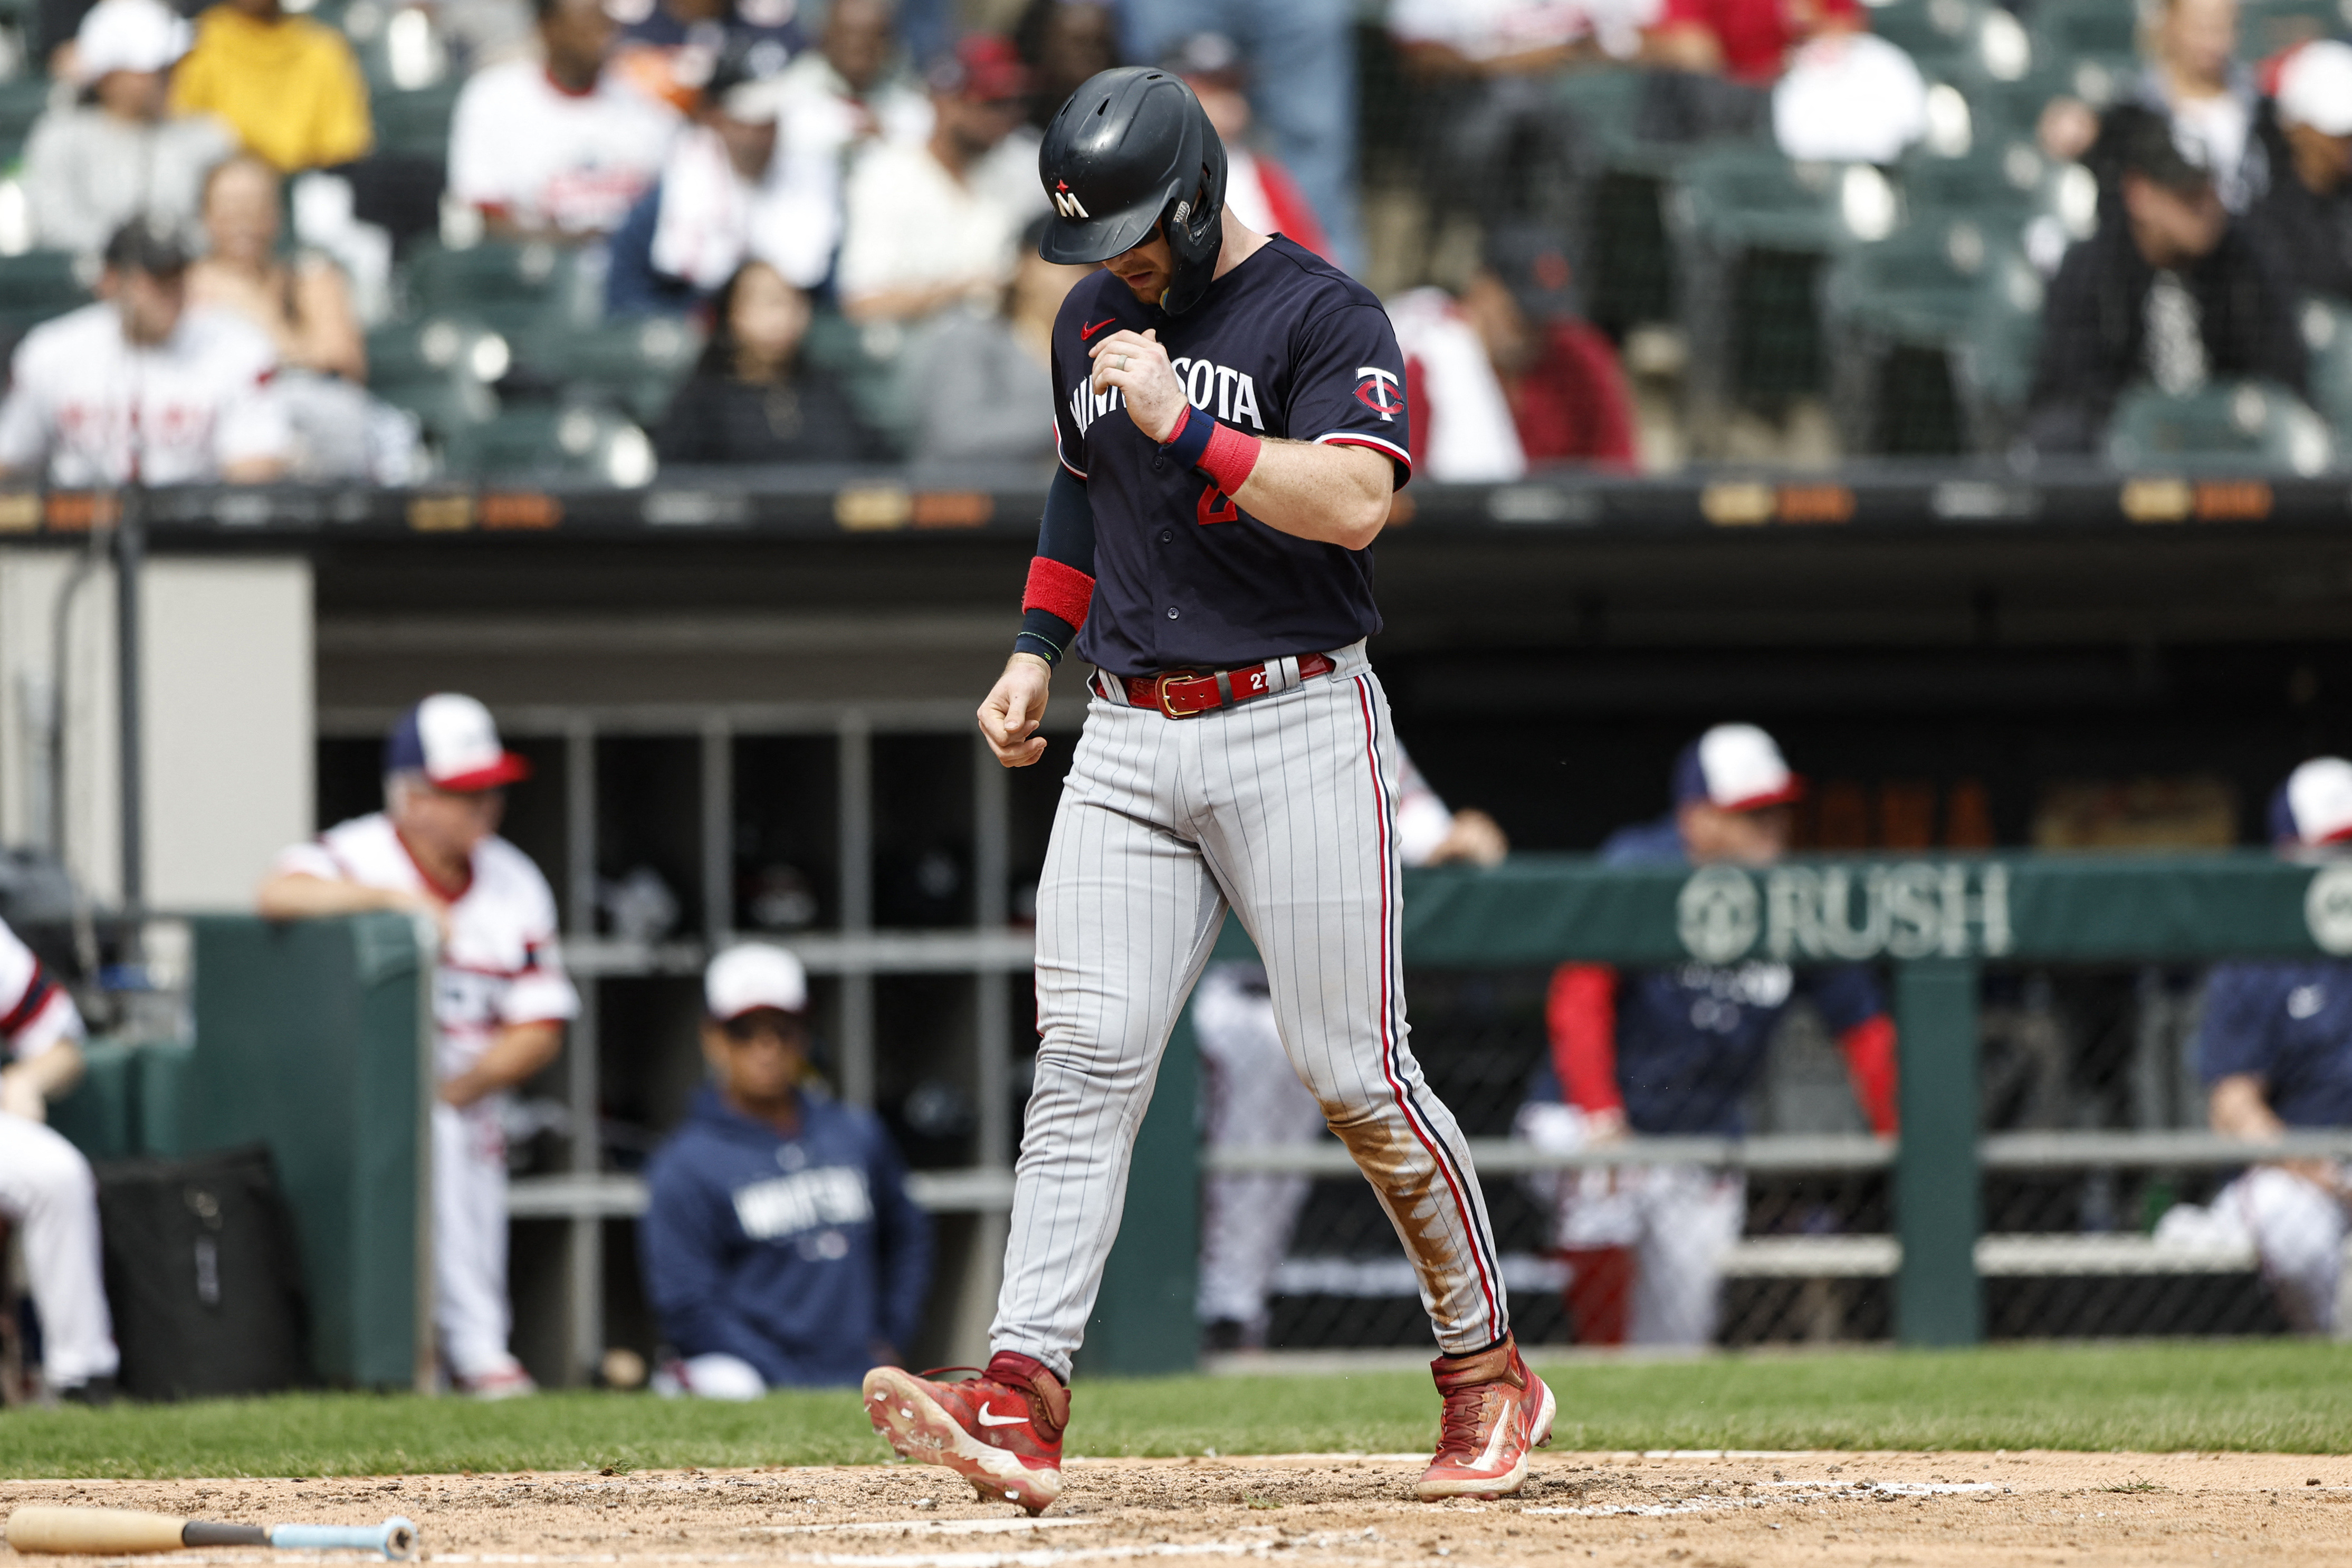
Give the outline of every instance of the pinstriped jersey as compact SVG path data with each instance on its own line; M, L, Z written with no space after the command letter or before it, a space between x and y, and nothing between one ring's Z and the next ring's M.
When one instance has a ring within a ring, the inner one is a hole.
M1372 593L1372 553L1300 539L1267 527L1160 447L1133 423L1117 389L1094 394L1088 349L1106 332L1155 331L1194 407L1252 436L1370 447L1392 460L1400 487L1411 472L1402 355L1389 320L1375 295L1312 253L1278 235L1211 286L1198 304L1177 317L1139 302L1114 274L1100 270L1071 289L1055 326L1053 346L1057 452L1066 468L1086 482L1095 526L1095 596L1075 647L1081 657L1120 676L1184 667L1223 667L1343 647L1381 629Z
M26 944L4 922L0 922L0 1054L24 1061L39 1055L63 1040L79 1040L84 1033L80 1017L69 995L54 979Z
M578 998L557 953L556 908L545 879L526 855L500 837L488 837L474 850L468 881L461 889L437 885L418 865L387 816L379 812L337 825L312 841L282 851L272 869L407 892L430 893L447 906L447 932L436 973L436 1071L445 1079L466 1070L478 1058L500 1027L517 1024L570 1020L578 1012Z

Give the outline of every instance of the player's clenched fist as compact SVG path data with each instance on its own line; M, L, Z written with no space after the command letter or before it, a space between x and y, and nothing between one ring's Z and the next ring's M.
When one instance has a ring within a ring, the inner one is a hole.
M1044 752L1048 742L1034 734L1045 712L1050 690L1050 668L1042 658L1027 653L1015 653L978 710L979 726L998 761L1007 768L1033 764Z
M1167 442L1188 400L1163 346L1156 339L1156 329L1139 333L1124 329L1095 344L1088 352L1093 363L1091 384L1097 394L1114 387L1119 390L1134 424L1155 442Z

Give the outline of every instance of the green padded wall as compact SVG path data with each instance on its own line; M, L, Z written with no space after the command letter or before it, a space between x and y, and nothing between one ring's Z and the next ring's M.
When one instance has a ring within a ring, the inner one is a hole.
M86 1071L80 1081L49 1107L49 1124L93 1162L129 1157L141 1152L135 1095L139 1047L105 1040L92 1040L83 1047Z

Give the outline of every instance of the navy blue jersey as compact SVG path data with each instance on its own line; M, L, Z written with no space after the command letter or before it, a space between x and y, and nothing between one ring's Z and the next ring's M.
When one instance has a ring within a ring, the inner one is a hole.
M1751 962L1734 966L1691 964L1622 975L1617 1001L1616 1066L1629 1126L1643 1133L1738 1136L1744 1131L1741 1104L1764 1068L1770 1040L1788 1008L1800 995L1811 999L1832 1033L1840 1035L1885 1011L1878 985L1864 967L1840 965L1796 971L1782 963ZM1601 851L1605 864L1641 864L1686 858L1672 817L1615 834Z
M2262 1079L2272 1110L2288 1125L2315 1128L2352 1127L2352 963L2314 960L2292 962L2243 962L2217 964L2210 972L2196 1047L2200 1071L2208 1087L2224 1078L2249 1073Z
M919 1329L929 1263L929 1221L907 1194L902 1163L883 1126L872 1114L803 1090L799 1134L787 1139L772 1126L740 1115L708 1087L699 1093L688 1123L658 1150L647 1167L648 1207L638 1232L645 1286L664 1337L683 1356L724 1352L749 1362L770 1385L857 1384L882 1344L906 1350Z
M1252 436L1368 447L1391 458L1401 486L1410 472L1402 355L1387 316L1372 293L1303 247L1277 236L1211 286L1198 304L1176 318L1139 301L1114 274L1100 270L1071 289L1052 337L1058 452L1065 468L1086 482L1095 528L1094 597L1076 648L1087 660L1118 675L1143 675L1171 668L1227 667L1347 646L1381 629L1372 593L1372 553L1288 536L1254 519L1146 436L1129 416L1118 390L1093 393L1088 349L1105 331L1154 330L1195 407Z

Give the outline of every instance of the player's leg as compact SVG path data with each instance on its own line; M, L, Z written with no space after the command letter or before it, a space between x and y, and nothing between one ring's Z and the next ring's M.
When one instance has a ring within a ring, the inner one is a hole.
M1698 1166L1665 1166L1643 1172L1641 1236L1637 1247L1629 1333L1630 1342L1640 1345L1696 1347L1710 1343L1719 1318L1722 1262L1745 1222L1744 1182Z
M492 1398L532 1392L532 1383L509 1352L510 1319L506 1274L508 1225L503 1139L493 1107L479 1103L463 1110L438 1102L434 1105L436 1323L446 1367L455 1384L468 1393Z
M1311 1142L1323 1128L1322 1110L1301 1084L1284 1053L1262 967L1253 963L1211 964L1195 991L1191 1010L1202 1068L1204 1138L1207 1145L1263 1148ZM1266 1328L1266 1299L1311 1184L1306 1177L1267 1173L1212 1175L1202 1182L1201 1270L1197 1316L1223 1348L1263 1345Z
M2276 1167L2258 1167L2234 1182L2217 1203L2233 1205L2253 1239L2263 1272L2290 1326L2302 1332L2326 1333L2334 1330L2347 1222L2343 1207L2330 1193L2297 1173Z
M1524 1478L1527 1447L1549 1439L1552 1394L1527 1371L1510 1338L1507 1295L1483 1199L1460 1127L1428 1087L1409 1047L1402 983L1400 865L1393 837L1397 757L1384 699L1359 646L1339 652L1334 674L1217 716L1199 728L1202 845L1219 882L1251 931L1266 965L1278 1027L1292 1064L1376 1191L1411 1258L1441 1349L1436 1375L1449 1400L1438 1463L1421 1485L1423 1496L1514 1490Z
M0 1112L0 1207L19 1227L31 1294L42 1325L45 1380L52 1389L65 1393L117 1374L120 1363L102 1279L100 1227L93 1173L83 1155L54 1130L26 1119Z
M1122 1213L1132 1146L1178 1010L1198 976L1225 908L1181 820L1178 726L1159 713L1094 702L1066 782L1039 886L1035 965L1040 1042L1024 1127L992 1357L982 1378L946 1384L884 1367L868 1373L865 1386L868 1416L904 1456L952 1468L983 1494L1039 1510L1058 1496L1060 1440L1069 1405L1066 1385Z

